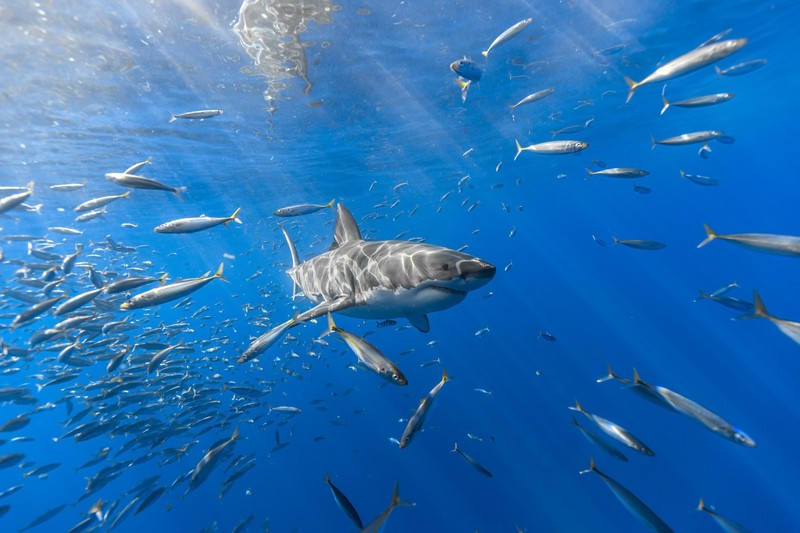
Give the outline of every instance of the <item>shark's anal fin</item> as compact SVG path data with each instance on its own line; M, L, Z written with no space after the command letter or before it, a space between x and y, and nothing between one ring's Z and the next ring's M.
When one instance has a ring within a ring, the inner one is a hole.
M362 240L361 232L352 214L346 207L339 203L337 206L337 221L335 230L334 241L331 247L331 250L335 249L350 241L357 241Z
M407 318L411 324L421 332L425 333L429 332L430 328L430 323L427 314L417 314L415 315L409 315Z

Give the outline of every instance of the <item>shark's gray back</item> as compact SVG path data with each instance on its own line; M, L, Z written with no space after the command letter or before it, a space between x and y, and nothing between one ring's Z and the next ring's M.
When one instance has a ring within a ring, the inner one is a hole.
M330 251L313 258L290 269L289 274L302 290L306 297L316 302L346 297L358 305L364 303L371 293L376 290L385 290L395 292L402 289L410 290L418 287L425 281L431 279L431 263L425 259L446 249L432 245L402 241L370 241L356 240L347 242Z

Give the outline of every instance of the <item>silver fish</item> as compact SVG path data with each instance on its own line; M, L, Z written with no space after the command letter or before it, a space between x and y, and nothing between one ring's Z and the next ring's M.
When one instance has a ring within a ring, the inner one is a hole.
M334 332L338 333L345 341L350 348L357 356L361 363L381 377L392 383L399 385L407 385L407 380L399 368L373 345L364 339L348 332L336 326L333 319L332 315L328 313L328 329L327 333Z
M549 88L534 93L527 96L515 104L511 105L511 109L515 109L516 107L534 102L546 97L555 92L555 89Z
M569 409L580 412L596 423L605 433L627 446L648 456L654 456L655 454L647 445L627 430L613 422L597 415L587 412L579 403L576 398L574 407L570 405Z
M661 66L639 83L626 76L625 80L629 87L626 103L630 101L636 89L643 85L665 81L689 73L726 57L739 50L749 41L745 38L711 43L691 51Z
M727 101L735 97L735 93L720 93L691 98L683 100L670 102L666 99L665 94L666 84L662 90L662 95L663 107L660 113L662 116L670 106L690 108L708 106L713 105Z
M588 143L574 140L569 140L549 141L523 147L516 138L515 140L517 151L514 160L516 160L523 151L529 151L544 154L564 154L575 153L583 150L588 147Z
M153 179L133 174L121 173L106 173L105 176L108 180L119 185L131 188L154 190L162 190L171 192L181 199L181 192L185 191L185 187L174 187L163 184Z
M715 139L727 144L733 144L734 138L725 135L724 132L717 130L708 130L683 134L660 140L655 139L651 134L651 139L653 147L658 144L667 145L682 145L698 143L704 143Z
M645 250L660 250L665 248L667 245L658 241L635 239L626 239L622 240L612 236L614 244L620 244L631 248Z
M326 474L326 482L329 486L333 495L334 499L338 506L353 523L357 526L360 531L365 527L357 511L345 494L332 483L329 474Z
M737 64L727 68L721 69L717 66L714 67L718 76L737 76L747 74L760 68L767 64L768 60L766 59L756 59Z
M100 208L120 198L126 198L130 196L130 191L128 191L119 195L108 196L96 198L87 201L80 204L73 209L74 212L85 212Z
M707 506L704 502L703 498L701 498L697 507L697 511L702 511L709 515L726 533L749 533L749 530L742 525L720 515L711 507Z
M597 175L601 175L616 178L638 178L646 176L650 173L649 172L641 169L620 167L616 168L612 168L602 169L598 171L593 171L587 168L585 169L589 176Z
M204 119L209 118L221 115L225 112L223 110L213 109L208 110L200 110L176 114L171 113L171 117L168 123L172 123L178 119Z
M483 466L475 459L461 450L455 442L452 452L456 452L468 463L480 473L487 477L491 478L493 477L492 473Z
M323 205L313 204L302 204L280 208L273 213L274 216L287 217L300 216L314 213L327 208L333 208L335 200L334 198L328 203Z
M240 207L229 217L208 217L204 215L198 217L177 219L160 225L153 230L160 233L192 233L204 230L222 224L226 225L232 221L242 225L242 221L238 217Z
M199 289L215 279L222 278L224 264L221 263L215 274L211 275L209 271L201 277L187 279L158 287L139 294L120 305L120 310L128 310L159 305L185 296Z
M696 248L701 248L716 239L726 240L751 249L768 253L793 257L800 257L800 237L784 235L751 233L745 234L734 234L720 235L713 231L708 225L704 224L707 237Z
M0 198L0 213L3 213L18 206L24 202L27 198L33 194L34 188L34 182L32 181L28 183L25 191Z
M527 18L515 24L504 31L491 43L487 50L481 52L484 57L487 58L490 51L514 37L527 27L533 20L532 18Z
M597 469L593 459L590 459L590 464L588 469L580 472L580 474L594 472L599 475L612 492L628 511L635 516L638 520L651 529L660 533L672 533L673 530L653 511L633 493L621 484Z
M446 369L443 369L442 378L421 402L419 406L410 419L400 439L399 448L405 448L410 442L415 433L421 429L427 415L433 402L436 398L443 385L449 380Z

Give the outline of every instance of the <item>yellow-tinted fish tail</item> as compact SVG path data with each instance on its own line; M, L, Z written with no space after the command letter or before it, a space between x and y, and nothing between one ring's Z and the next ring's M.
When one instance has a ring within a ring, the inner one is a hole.
M698 505L696 509L698 511L705 511L707 508L704 503L704 501L702 497L701 497L699 501Z
M670 105L670 102L666 99L665 94L666 84L665 84L662 90L662 95L663 107L659 115L663 115Z
M641 84L637 82L626 76L624 78L629 87L629 91L628 95L626 99L626 105L630 101L635 91Z
M707 236L701 243L697 245L697 248L700 248L706 245L719 236L706 224L704 224L704 228Z
M448 376L448 374L446 368L443 368L443 372L441 380L442 383L444 383L452 379Z
M218 278L224 281L228 282L228 280L223 276L224 264L225 263L220 263L220 264L217 270L213 275L208 278L210 279L214 279Z
M229 221L233 221L239 224L242 224L242 221L238 218L238 214L240 213L241 208L237 208L233 214L228 218L230 219L223 224L227 225Z
M515 157L514 155L514 160L516 160L519 156L523 150L523 148L517 139L515 139L516 146L517 150Z
M483 57L488 59L489 50L484 50L486 51L482 51L481 53Z
M329 203L324 206L327 208L333 208L334 206L335 199L334 197Z
M593 175L597 173L593 171L588 168L585 168L586 171L588 175L587 174L587 178L592 176Z

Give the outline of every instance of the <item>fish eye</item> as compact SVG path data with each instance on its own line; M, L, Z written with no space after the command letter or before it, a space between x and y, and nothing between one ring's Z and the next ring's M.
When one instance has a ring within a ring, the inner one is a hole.
M450 267L450 264L448 263L443 263L441 268L445 271L449 271Z

